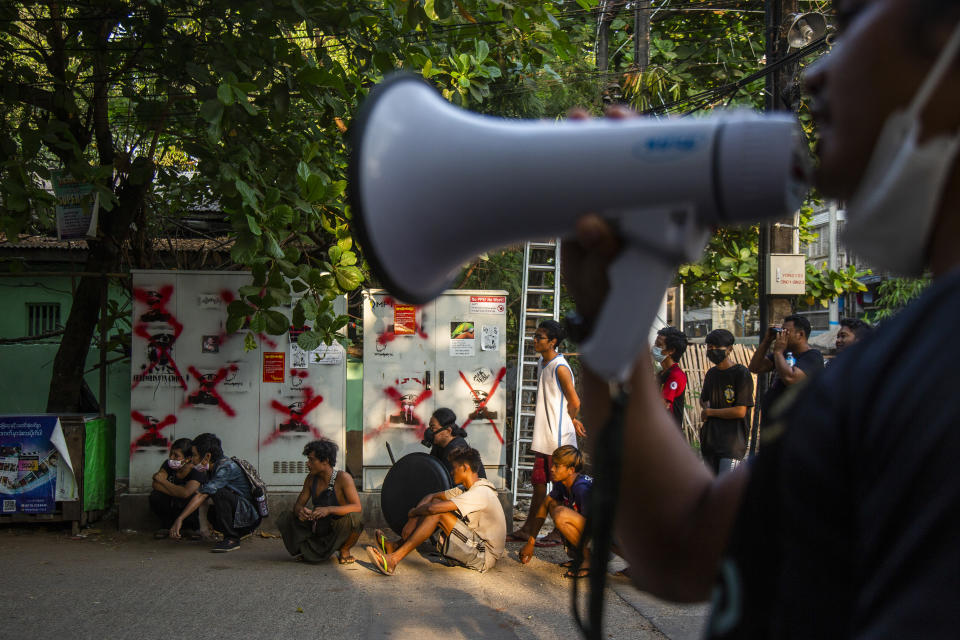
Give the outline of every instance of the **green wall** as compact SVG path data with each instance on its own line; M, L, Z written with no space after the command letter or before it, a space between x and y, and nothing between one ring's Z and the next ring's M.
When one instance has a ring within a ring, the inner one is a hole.
M59 346L59 337L39 342L0 345L0 414L45 413L54 359ZM9 339L26 336L28 329L28 316L27 305L31 303L60 303L60 323L66 322L72 303L71 278L55 276L42 277L0 277L0 337ZM106 412L116 416L116 476L127 477L129 471L130 389L130 370L129 359L108 366ZM84 377L94 395L99 397L99 370L92 370ZM110 298L126 302L129 297L125 289L111 285ZM87 360L87 370L99 362L99 351L91 348ZM117 358L108 354L108 360Z

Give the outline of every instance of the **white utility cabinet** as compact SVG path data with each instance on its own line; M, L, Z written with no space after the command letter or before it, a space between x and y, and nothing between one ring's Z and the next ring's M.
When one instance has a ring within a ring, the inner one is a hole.
M153 476L167 456L169 446L175 439L210 432L220 437L225 454L244 458L254 464L269 488L280 491L300 489L306 472L302 450L305 443L322 436L339 444L338 467L345 462L346 390L346 353L340 344L304 353L289 336L253 335L256 348L248 352L243 349L248 330L226 335L227 304L239 298L238 288L253 283L249 272L165 271L132 271L134 298L132 313L130 491L150 492ZM345 314L346 300L342 297L335 300L336 313Z
M446 407L454 411L461 426L465 426L468 444L480 452L488 478L499 490L506 487L506 446L505 442L506 404L506 291L450 290L424 306L409 305L396 300L383 290L364 291L363 466L363 487L365 491L378 491L391 464L387 443L396 459L413 452L425 452L421 439L430 417L437 408Z

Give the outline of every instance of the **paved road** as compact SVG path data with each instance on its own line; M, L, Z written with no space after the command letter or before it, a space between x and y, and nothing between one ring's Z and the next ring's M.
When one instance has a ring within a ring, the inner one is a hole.
M461 568L446 567L415 551L392 579L380 575L371 566L359 546L353 550L359 562L341 567L334 561L314 566L294 561L286 554L279 539L251 538L230 554L211 554L207 543L155 540L148 534L88 530L86 539L70 539L66 531L39 526L0 527L0 598L4 612L0 625L5 637L22 637L40 631L47 637L168 639L193 635L207 639L300 637L363 638L413 637L417 640L472 638L573 638L574 623L570 613L570 582L561 577L558 549L541 550L530 565L523 566L510 557L484 576ZM614 578L607 594L607 633L609 638L653 639L697 637L686 630L670 631L669 607L657 625L671 634L665 636L652 622L661 610L653 606L644 618L628 600L640 596L623 578ZM688 610L681 616L702 624L702 613L691 615ZM366 533L360 544L371 543Z

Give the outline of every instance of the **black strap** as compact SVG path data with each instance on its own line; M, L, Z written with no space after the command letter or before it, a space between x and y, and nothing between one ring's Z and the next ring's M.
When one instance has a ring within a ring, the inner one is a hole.
M604 640L603 626L603 607L609 557L613 539L614 517L619 497L620 481L623 463L623 445L624 419L628 396L622 390L611 402L611 412L605 428L599 434L596 441L593 484L590 510L579 545L574 550L572 573L576 575L583 563L585 550L589 541L593 541L589 577L588 621L582 618L578 606L578 580L573 580L572 591L572 606L574 617L586 640Z

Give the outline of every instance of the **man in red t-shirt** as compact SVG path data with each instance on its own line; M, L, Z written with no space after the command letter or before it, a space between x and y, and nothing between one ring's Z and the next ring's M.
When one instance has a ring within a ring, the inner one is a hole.
M662 369L658 376L662 396L666 410L671 413L678 425L682 427L684 404L684 395L687 383L687 376L680 367L679 362L687 347L687 339L684 333L674 327L665 327L658 332L652 351L654 359L660 363Z

